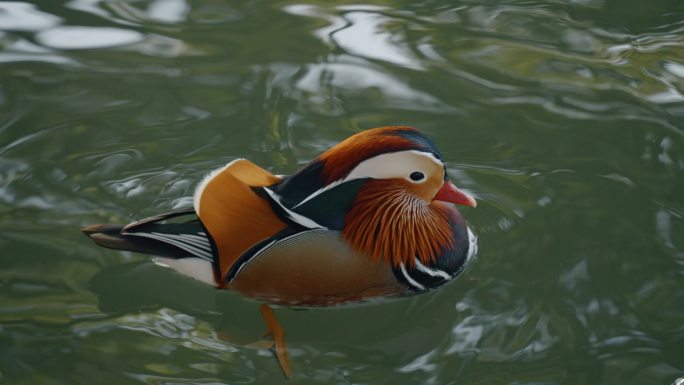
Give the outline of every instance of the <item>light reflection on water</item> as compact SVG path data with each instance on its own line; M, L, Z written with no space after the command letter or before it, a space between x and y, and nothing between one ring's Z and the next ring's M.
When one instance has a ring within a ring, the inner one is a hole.
M480 237L480 257L459 281L425 295L383 303L313 311L278 310L290 342L297 380L319 383L625 384L670 383L683 374L684 312L683 184L684 10L679 2L657 0L644 9L615 1L549 2L434 2L330 5L322 3L204 3L183 0L128 2L73 0L63 4L0 2L0 335L0 383L80 382L131 383L273 383L283 378L270 353L257 348L263 327L254 302L194 284L144 262L146 257L94 248L76 230L90 222L123 222L190 205L194 186L206 171L245 156L277 173L288 173L357 129L390 124L409 124L423 128L442 148L452 180L480 198L479 208L462 210Z
M60 27L44 31L36 35L36 38L43 46L58 49L88 49L113 47L131 44L140 41L143 36L139 32L115 28L70 27Z

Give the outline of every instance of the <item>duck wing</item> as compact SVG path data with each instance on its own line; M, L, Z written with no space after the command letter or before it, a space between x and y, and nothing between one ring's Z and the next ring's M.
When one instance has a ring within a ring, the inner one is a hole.
M194 197L195 211L214 243L216 249L215 264L220 278L223 282L227 273L240 256L257 244L272 237L287 228L288 224L275 213L270 202L257 194L254 189L279 183L280 178L245 159L238 159L211 173L199 184Z

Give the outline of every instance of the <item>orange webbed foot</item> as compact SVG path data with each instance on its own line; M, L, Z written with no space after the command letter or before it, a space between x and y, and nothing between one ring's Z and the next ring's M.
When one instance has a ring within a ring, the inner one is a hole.
M284 335L284 330L278 322L272 309L267 304L262 304L260 307L260 311L268 329L263 336L270 335L274 342L276 356L286 378L291 379L292 375L292 371L289 360Z

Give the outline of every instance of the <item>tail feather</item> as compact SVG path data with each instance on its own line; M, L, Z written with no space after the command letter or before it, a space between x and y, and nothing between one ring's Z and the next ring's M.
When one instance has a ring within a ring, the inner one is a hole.
M134 251L138 251L136 245L131 242L119 234L110 234L103 232L95 232L87 235L96 243L101 246L108 248L119 250Z
M81 231L98 245L112 249L129 251L176 259L189 258L198 258L214 263L215 255L213 242L206 233L201 223L192 210L179 211L156 216L126 225L110 224L100 224L84 226ZM170 223L168 220L187 215L192 218L183 222Z
M119 250L136 251L137 247L122 235L121 232L124 227L123 225L109 224L98 224L94 225L87 225L80 230L97 244L103 247Z
M120 233L124 226L115 224L97 224L93 225L88 225L80 229L85 235L89 236L96 233L103 233L107 234Z
M98 245L112 249L129 251L154 255L155 263L171 268L185 275L206 283L217 285L218 269L216 249L213 241L201 222L193 210L182 210L163 214L141 220L127 225L109 224L100 224L84 226L81 231Z
M93 225L105 227L110 231L93 231L92 226L87 226L81 231L97 244L103 247L118 250L128 251L172 258L177 259L191 257L195 256L172 245L159 241L128 234L113 230L116 225ZM120 230L124 226L119 226Z

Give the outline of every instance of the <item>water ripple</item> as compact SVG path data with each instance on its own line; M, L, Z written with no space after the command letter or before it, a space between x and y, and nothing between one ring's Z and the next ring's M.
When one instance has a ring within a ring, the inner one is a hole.
M313 383L620 384L670 383L682 374L684 246L682 242L684 154L684 8L678 1L624 2L616 0L442 1L364 3L238 2L70 0L64 3L0 2L0 303L0 381L16 382L201 383L276 383L283 377L270 351L258 348L263 327L255 304L236 295L201 286L151 264L145 257L95 248L76 230L87 222L124 222L174 208L190 207L194 185L207 171L244 156L276 173L289 173L355 131L378 125L407 124L423 128L441 147L451 180L477 195L480 205L461 210L480 237L480 255L464 276L440 289L423 295L363 306L305 311L277 310L287 332L297 377Z
M51 14L40 11L35 5L23 2L4 2L0 4L0 29L4 30L21 31L38 31L58 25L63 19Z
M140 33L135 31L116 28L88 27L67 26L43 30L36 35L36 39L42 44L47 47L58 49L82 49L105 48L127 45L141 41L144 36Z

